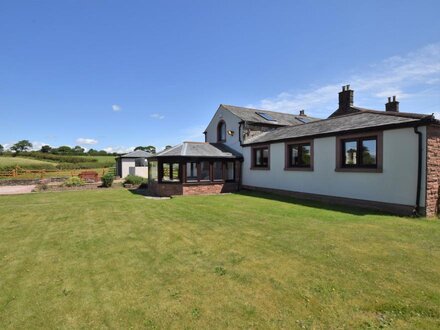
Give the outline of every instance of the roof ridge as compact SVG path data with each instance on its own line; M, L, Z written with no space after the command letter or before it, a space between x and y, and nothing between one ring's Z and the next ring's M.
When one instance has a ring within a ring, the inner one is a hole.
M157 152L157 156L159 154L164 154L169 152L177 148L178 147L183 145L183 143L176 145L170 148L166 149L163 150L158 153Z
M394 114L395 113L386 113L385 111L373 110L369 110L359 110L359 112L349 113L350 114L341 115L320 120L308 122L301 125L286 126L275 128L274 130L263 132L253 137L245 142L245 144L249 144L253 141L265 136L272 132L277 131L282 131L286 130L287 131L299 127L310 126L310 124L319 125L325 122L342 118L357 116L365 114L378 115L387 115L395 117L399 117L398 113ZM399 116L402 118L408 118L416 120L420 120L426 118L433 117L433 115L415 114L420 116L419 118L411 117L411 113L407 113L410 115Z
M272 113L280 114L284 114L292 116L300 116L300 114L297 114L286 112L275 111L271 110L254 108L239 106L223 104L220 104L220 106L227 107L231 107L238 108L251 111L258 111ZM302 115L308 117L310 116L304 115ZM313 118L312 116L311 118Z

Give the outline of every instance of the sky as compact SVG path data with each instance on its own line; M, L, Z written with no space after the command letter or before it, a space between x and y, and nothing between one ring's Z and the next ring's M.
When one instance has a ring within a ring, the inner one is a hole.
M85 0L41 1L0 0L0 144L7 146L21 139L29 139L37 149L44 144L55 146L65 145L107 150L113 152L126 152L140 145L155 145L158 149L185 141L203 141L203 132L220 103L294 113L304 108L308 115L325 118L337 108L338 93L343 85L349 84L355 92L355 105L382 110L388 96L397 95L401 111L423 113L440 113L440 1L379 0L361 1L281 1L239 0L135 1Z

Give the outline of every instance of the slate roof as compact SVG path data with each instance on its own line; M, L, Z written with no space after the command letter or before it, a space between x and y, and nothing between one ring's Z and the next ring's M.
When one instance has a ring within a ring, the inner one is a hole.
M192 142L183 142L183 143L173 147L160 152L151 156L152 158L161 157L195 157L218 158L242 158L241 154L229 147L221 143Z
M120 156L120 158L146 158L152 155L151 153L141 150L137 150Z
M220 106L229 111L238 117L242 120L246 122L254 123L267 124L279 126L289 126L303 124L305 122L300 120L312 121L316 121L321 119L311 117L304 115L303 116L286 113L276 112L266 110L249 108L221 104ZM264 113L269 115L275 119L275 121L269 121L265 119L257 113Z
M315 136L330 136L342 132L369 129L381 128L403 125L409 125L423 120L428 122L439 123L432 115L427 115L403 113L385 113L384 111L366 110L362 110L351 114L335 117L302 125L293 126L280 128L260 134L244 142L245 145L291 139Z
M385 112L383 111L364 108L359 107L355 106L350 106L350 108L348 109L338 109L332 113L328 118L332 118L338 116L349 114L359 113L364 112L381 114L395 116L401 117L422 118L428 116L425 114L414 113L400 112Z

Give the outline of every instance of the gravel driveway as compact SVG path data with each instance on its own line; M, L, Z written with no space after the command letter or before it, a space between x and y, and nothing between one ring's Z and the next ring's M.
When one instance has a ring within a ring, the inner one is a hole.
M35 187L35 185L20 185L18 186L0 186L0 195L20 194L22 194L31 193L32 191Z

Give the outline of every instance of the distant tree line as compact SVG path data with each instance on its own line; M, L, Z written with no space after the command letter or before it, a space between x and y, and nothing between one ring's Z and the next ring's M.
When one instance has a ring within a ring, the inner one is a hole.
M112 155L116 156L120 153L112 152L114 153L109 153L104 150L96 150L92 148L87 151L81 146L70 147L68 146L52 147L48 145L43 145L39 151L39 152L43 153L59 155L84 155L99 156ZM9 152L13 152L13 155L31 151L33 147L32 143L28 140L21 140L9 147ZM156 153L156 147L149 145L147 146L138 146L133 150L143 150L152 153ZM4 146L0 144L0 155L5 153L8 150L5 150ZM164 149L172 148L168 144Z

